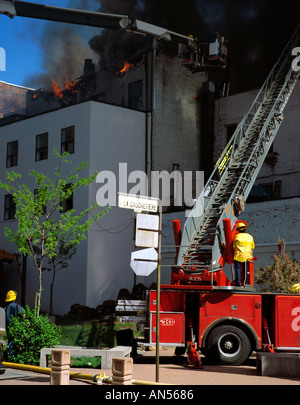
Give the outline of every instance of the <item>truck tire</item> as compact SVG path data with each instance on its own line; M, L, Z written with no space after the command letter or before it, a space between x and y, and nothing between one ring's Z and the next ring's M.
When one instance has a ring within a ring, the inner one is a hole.
M248 357L251 350L251 346L250 341L247 335L239 328L232 325L221 325L213 329L208 338L207 345L208 358L223 364L232 365L239 365L243 363Z

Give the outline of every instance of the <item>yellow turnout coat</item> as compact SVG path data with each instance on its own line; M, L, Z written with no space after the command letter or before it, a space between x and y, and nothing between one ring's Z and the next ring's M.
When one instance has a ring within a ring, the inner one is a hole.
M250 234L246 233L239 233L235 235L233 243L234 255L234 259L235 261L244 262L251 259L252 257L252 251L255 247L254 241L252 236Z

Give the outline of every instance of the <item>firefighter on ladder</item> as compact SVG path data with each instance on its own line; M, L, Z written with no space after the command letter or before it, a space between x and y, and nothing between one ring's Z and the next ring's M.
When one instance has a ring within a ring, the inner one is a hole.
M252 259L252 252L255 247L255 244L252 236L246 232L248 226L244 223L241 222L237 224L236 228L238 232L235 236L233 242L234 258L235 280L235 286L242 286L246 281L245 276L246 278L246 271L247 261ZM243 274L243 281L241 278L241 274Z

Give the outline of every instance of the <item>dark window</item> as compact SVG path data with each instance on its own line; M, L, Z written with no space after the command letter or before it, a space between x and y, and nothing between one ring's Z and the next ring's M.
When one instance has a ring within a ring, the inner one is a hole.
M133 108L137 108L142 107L143 100L142 99L143 88L143 84L142 80L141 80L130 83L128 87L128 107Z
M15 142L11 142L7 143L7 151L6 166L7 168L15 166L19 165L18 164L18 141L13 141Z
M71 154L75 153L74 152L75 131L75 127L73 126L69 126L71 127L63 128L61 131L61 153L67 152Z
M227 126L226 127L226 140L227 144L229 142L237 127L237 124L232 124Z
M71 188L71 184L67 184L64 191L69 193L70 192L69 196L62 201L61 201L60 205L61 207L60 212L66 212L72 209L73 209L73 192L70 191L72 190L68 190Z
M16 218L15 217L16 207L15 203L11 194L7 194L5 195L4 208L4 220L8 220Z
M48 133L42 133L44 134L37 135L36 138L36 145L35 160L37 161L44 160L48 158Z

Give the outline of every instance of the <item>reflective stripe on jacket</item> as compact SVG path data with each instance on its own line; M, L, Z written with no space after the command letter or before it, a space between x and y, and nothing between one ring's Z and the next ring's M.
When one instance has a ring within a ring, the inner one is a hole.
M252 257L252 251L255 247L254 241L252 236L246 233L239 233L237 234L236 234L233 242L234 256L234 260L241 262L245 262L246 260L250 260Z

